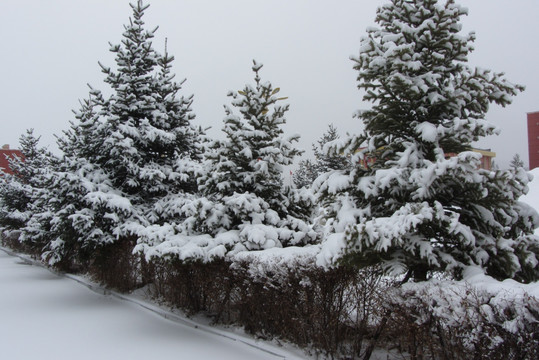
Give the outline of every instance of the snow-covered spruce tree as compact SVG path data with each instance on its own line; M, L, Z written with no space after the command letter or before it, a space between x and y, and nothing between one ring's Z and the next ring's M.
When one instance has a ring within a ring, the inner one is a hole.
M343 170L349 167L350 163L349 159L340 154L333 153L329 154L324 147L329 143L338 140L339 136L336 128L331 123L326 131L317 142L312 145L315 158L314 161L308 160L302 160L299 164L298 170L293 175L294 183L298 188L311 186L316 178L321 174L334 170Z
M310 188L313 183L319 174L318 169L315 162L309 159L305 159L300 161L298 165L298 169L294 172L292 176L294 184L298 188Z
M365 125L365 134L350 137L340 146L333 146L329 151L351 156L355 167L349 171L331 173L317 181L318 194L328 213L327 229L328 237L319 258L319 264L331 264L339 259L360 265L378 263L395 272L405 272L419 280L425 279L430 270L451 272L458 277L467 265L480 266L497 278L514 278L526 281L539 278L538 262L539 256L538 239L532 234L539 221L535 211L517 200L525 192L529 176L523 171L491 171L479 169L480 155L469 151L472 142L498 131L484 119L491 102L506 106L522 87L507 82L502 74L471 67L466 64L475 34L461 35L460 17L468 12L453 1L421 0L394 0L378 9L376 21L380 26L367 29L368 35L362 39L359 57L354 59L360 88L366 91L363 99L373 103L372 109L357 114ZM360 160L368 156L376 158L373 164L362 166Z
M524 163L520 157L520 156L517 152L513 157L510 163L510 168L516 169L525 167L524 166Z
M313 144L313 150L319 175L334 170L346 170L350 165L350 160L341 154L329 153L326 148L326 144L337 141L340 137L336 127L330 124L327 130L316 143L319 145Z
M238 230L241 242L248 250L302 244L315 236L307 222L311 214L312 198L299 190L285 188L283 181L283 167L291 164L300 151L293 147L299 136L284 136L282 128L289 105L279 105L278 101L286 99L277 97L280 88L274 88L270 82L263 82L258 74L263 65L254 61L252 69L255 74L255 85L246 85L243 90L229 93L234 108L239 109L237 115L232 108L225 106L226 115L223 130L226 135L226 140L213 142L208 153L206 169L199 182L201 191L211 203L215 204L211 210L198 211L202 221L197 221L204 231L213 234L229 230Z
M186 165L177 163L200 155L196 145L198 133L191 127L191 120L195 117L190 108L192 98L177 97L182 84L175 83L169 69L174 58L166 54L162 57L152 47L151 41L155 31L146 31L143 26L142 16L149 5L143 5L141 0L135 5L131 5L133 9L133 19L129 25L125 27L124 38L121 45L112 46L111 51L116 54L117 71L103 66L103 71L107 76L105 80L115 92L103 108L102 114L106 119L108 137L104 143L104 151L108 156L108 160L102 165L110 175L114 185L132 198L133 204L152 203L157 199L173 192L183 191L192 192L196 189L196 183L192 177L182 171Z
M283 166L289 165L294 157L301 152L292 147L292 142L298 141L298 134L287 139L283 138L282 126L285 122L285 115L290 105L281 106L276 103L284 98L276 98L280 88L274 89L270 82L261 82L259 74L262 65L254 62L253 70L255 74L255 87L248 85L241 91L229 93L234 107L239 109L240 115L236 115L231 107L225 106L226 115L223 131L226 135L226 142L216 142L213 146L216 151L208 155L214 167L214 171L207 174L207 180L202 180L204 193L218 193L224 196L229 196L235 193L252 193L268 202L273 208L281 214L286 214L286 204L282 195L283 181Z
M15 157L9 159L10 167L12 174L4 173L0 178L0 223L1 231L6 232L6 237L11 232L15 231L19 233L23 230L34 213L39 211L36 201L44 186L47 173L51 164L52 156L46 149L38 146L40 137L35 137L33 133L33 129L29 129L26 133L19 138L20 148L23 158ZM28 243L26 247L32 250L32 244ZM18 240L22 240L21 235Z
M191 199L198 191L197 179L205 150L204 139L205 133L202 128L194 128L191 123L195 116L191 109L193 95L186 98L177 96L185 79L179 83L174 82L174 76L171 72L171 64L174 59L166 53L158 62L159 66L158 81L156 89L156 96L159 112L155 112L155 122L153 131L164 130L168 133L168 137L152 139L147 157L155 157L150 165L140 170L142 174L147 173L149 177L158 181L160 188L150 189L148 191L152 204L149 220L156 225L180 220L176 206L185 199ZM156 170L159 175L155 177ZM153 136L150 132L149 137Z
M115 93L106 101L100 114L106 127L106 137L102 151L106 156L106 160L100 164L112 181L113 187L124 193L133 206L140 208L142 214L149 215L159 221L160 213L155 214L154 204L164 197L181 192L191 193L196 191L196 181L192 175L192 171L201 155L197 146L198 132L190 125L194 115L191 110L192 96L187 98L177 96L182 84L174 82L171 72L171 63L174 58L165 53L163 57L153 49L151 40L156 30L148 31L144 29L143 15L148 6L139 1L133 6L133 17L129 25L125 26L124 38L121 45L112 46L111 51L116 54L117 71L101 66L106 76L105 82L110 85Z
M27 209L31 201L32 191L31 187L27 184L28 177L25 170L29 165L24 163L24 158L16 156L7 158L12 174L0 168L0 231L5 232L16 230L23 226L27 219ZM34 145L31 152L35 153L36 145L38 140L32 136ZM20 137L21 149L23 146L23 136ZM30 141L26 143L30 146Z
M131 5L133 15L123 34L121 45L111 45L111 50L116 56L116 70L100 65L106 76L105 81L111 88L112 94L105 98L99 90L91 89L90 99L84 102L71 128L60 141L60 146L65 155L64 162L54 176L55 191L50 201L55 209L51 240L47 256L53 262L62 260L73 251L91 257L98 253L107 258L107 245L126 242L134 246L141 231L152 224L167 221L169 215L161 206L165 199L196 191L196 182L193 173L201 156L197 143L199 134L190 124L193 117L190 107L192 99L177 96L182 84L175 83L171 71L172 57L167 53L161 55L153 49L151 40L156 30L148 31L144 29L143 15L148 6L139 1Z
M42 214L37 214L32 221L26 236L30 238L46 238L46 244L42 257L50 264L67 270L71 270L90 258L96 245L114 242L115 237L109 230L119 225L119 218L112 215L116 204L122 204L122 196L112 188L110 181L98 163L107 158L101 151L105 137L103 123L100 121L98 111L104 100L99 90L91 89L89 99L82 101L80 111L74 111L76 121L71 122L70 129L64 132L63 136L58 138L58 147L63 153L63 157L53 168L47 184L47 190L41 197L40 201L46 205Z

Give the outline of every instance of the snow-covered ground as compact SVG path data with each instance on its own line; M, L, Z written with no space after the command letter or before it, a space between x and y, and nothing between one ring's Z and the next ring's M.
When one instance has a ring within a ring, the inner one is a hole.
M143 360L166 359L195 359L199 360L214 359L248 360L259 359L302 359L298 355L279 347L256 341L238 334L209 328L202 324L198 325L187 319L168 320L151 310L158 309L128 297L123 300L117 296L100 294L90 290L73 279L59 276L42 267L31 265L0 250L0 359L56 359L118 359ZM140 304L149 306L150 310L143 308Z

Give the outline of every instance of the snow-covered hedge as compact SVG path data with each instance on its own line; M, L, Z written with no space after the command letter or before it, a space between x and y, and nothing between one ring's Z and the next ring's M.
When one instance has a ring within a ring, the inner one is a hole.
M408 283L401 288L392 290L392 296L384 306L390 311L391 323L387 331L389 339L394 336L401 352L416 356L420 354L426 358L467 359L535 359L539 353L539 288L535 285L524 285L511 280L500 282L483 274L482 270L475 268L470 268L465 271L465 280L457 282L450 280L433 280L421 283Z

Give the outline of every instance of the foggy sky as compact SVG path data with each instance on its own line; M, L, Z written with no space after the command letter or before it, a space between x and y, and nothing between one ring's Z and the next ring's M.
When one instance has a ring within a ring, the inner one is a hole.
M144 18L148 29L159 26L153 45L160 52L164 52L164 39L168 38L168 52L176 57L173 68L178 80L186 78L182 95L194 94L193 110L197 116L193 124L212 127L210 135L220 138L224 114L223 105L230 103L226 95L228 91L241 89L246 83L253 83L252 58L264 64L261 74L262 79L281 89L280 95L287 96L290 105L285 132L289 134L298 133L302 136L299 146L307 151L305 156L311 156L311 146L326 130L329 123L335 125L341 134L361 132L362 124L352 114L371 105L361 102L362 94L357 88L356 76L350 56L358 54L360 40L368 26L374 25L375 11L386 0L339 0L335 1L297 0L152 0ZM109 43L118 44L122 38L123 27L131 15L130 1L108 0L2 0L0 11L0 32L3 36L0 63L0 98L1 120L0 143L18 147L18 137L31 127L41 138L41 143L56 152L55 135L60 135L74 118L71 110L79 107L78 100L88 96L87 83L107 93L98 61L114 68L114 57L109 51ZM513 104L505 108L493 105L486 118L502 129L501 135L479 142L478 147L491 149L497 153L496 162L505 168L515 153L519 153L526 164L528 159L526 113L539 111L539 23L536 19L539 9L539 0L458 0L470 10L469 15L462 18L465 32L476 31L475 51L470 57L470 65L505 72L509 81L527 86L525 91L514 98Z

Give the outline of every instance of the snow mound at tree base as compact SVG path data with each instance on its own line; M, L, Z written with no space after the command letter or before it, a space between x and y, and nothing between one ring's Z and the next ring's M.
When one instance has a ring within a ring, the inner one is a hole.
M539 212L539 168L536 168L528 172L533 175L533 179L528 184L528 189L529 189L527 194L522 196L519 200L533 207L537 211ZM539 228L535 230L535 235L539 235Z

